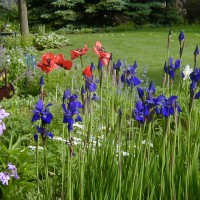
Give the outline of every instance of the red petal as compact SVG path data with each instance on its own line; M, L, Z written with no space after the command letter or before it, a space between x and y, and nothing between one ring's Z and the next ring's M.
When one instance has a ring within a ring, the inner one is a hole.
M83 70L83 75L84 75L89 78L91 75L92 77L92 72L90 68L92 67L88 66Z
M59 54L55 57L57 57L57 61L56 64L58 65L62 65L64 60L64 58L63 54Z
M64 64L60 67L62 67L66 70L70 70L72 68L72 64L73 65L71 60L64 60L63 63Z

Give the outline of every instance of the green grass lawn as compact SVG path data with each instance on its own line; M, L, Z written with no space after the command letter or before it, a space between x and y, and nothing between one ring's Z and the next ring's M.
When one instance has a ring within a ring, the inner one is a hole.
M57 53L63 53L66 58L70 59L70 50L78 48L82 48L86 43L90 49L89 53L83 58L84 64L85 66L90 65L91 60L92 61L97 64L97 57L92 50L94 45L96 41L101 41L106 50L113 53L113 59L115 63L119 58L128 65L132 65L136 59L138 63L138 74L142 73L146 66L148 70L147 72L149 79L154 81L158 85L162 85L162 80L163 66L165 61L167 61L167 40L170 27L166 27L168 28L155 28L151 29L135 30L126 32L104 33L78 34L67 34L66 36L69 40L72 45L62 49L55 49L50 51ZM174 58L174 60L179 58L179 42L178 38L180 31L184 31L185 35L185 46L182 58L182 66L188 64L193 67L194 63L194 58L193 53L195 48L200 42L200 26L189 26L171 27L172 31L173 31L172 40L170 51L170 56ZM45 50L45 52L49 50Z

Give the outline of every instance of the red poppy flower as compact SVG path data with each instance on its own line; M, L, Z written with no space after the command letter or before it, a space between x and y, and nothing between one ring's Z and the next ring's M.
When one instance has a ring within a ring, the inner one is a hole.
M70 60L65 60L63 54L59 54L56 56L52 53L49 52L42 55L42 61L36 65L42 70L42 71L48 74L51 71L58 68L59 66L65 69L66 70L70 70L72 67L72 61Z
M83 75L84 75L89 78L90 76L91 78L92 74L91 68L92 67L88 66L83 70Z
M103 65L108 65L110 57L111 56L110 53L106 52L102 45L99 41L97 41L93 49L93 51L97 54L99 58L102 62Z
M71 54L71 58L72 60L78 58L76 57L81 57L81 56L86 54L89 49L86 44L84 47L85 48L79 48L75 50L71 50L70 52Z
M58 59L53 53L49 52L42 55L42 61L36 65L41 69L41 70L48 74L51 71L59 67L58 66L56 63L58 62Z
M64 58L63 54L58 54L57 57L57 63L56 64L60 66L61 65L63 64Z
M63 68L66 70L70 70L72 67L72 61L70 60L64 60L61 66Z

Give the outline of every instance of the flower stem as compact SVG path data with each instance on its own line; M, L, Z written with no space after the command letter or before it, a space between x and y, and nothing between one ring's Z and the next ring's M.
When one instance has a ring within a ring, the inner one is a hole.
M39 200L40 198L40 194L39 179L39 173L38 158L38 151L39 143L37 140L36 147L36 168L37 182L37 199Z
M49 187L48 172L48 168L47 157L46 142L43 142L43 149L44 161L45 175L45 199L49 199Z
M65 162L66 150L66 146L64 142L62 142L62 159L61 157L62 161L62 188L61 195L61 199L64 200L64 188L65 182L64 184L65 174ZM63 126L63 133L62 137L65 138L64 127L65 129L64 123Z

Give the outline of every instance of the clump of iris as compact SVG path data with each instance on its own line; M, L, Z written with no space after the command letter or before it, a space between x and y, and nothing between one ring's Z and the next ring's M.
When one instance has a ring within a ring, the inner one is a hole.
M42 88L40 92L40 98L37 102L35 106L35 110L31 111L33 112L33 116L31 122L40 121L40 126L36 126L36 128L38 133L36 133L34 135L34 140L37 141L38 141L38 134L39 133L41 134L42 138L43 144L45 144L46 138L47 136L53 138L53 134L49 131L47 130L46 126L52 122L53 116L49 109L49 108L52 104L50 103L46 106L44 105L43 100L43 91L44 81L43 77L41 77L40 82L40 87Z
M122 75L121 76L121 81L126 84L129 86L127 87L135 86L139 85L141 82L141 80L137 77L136 76L137 62L135 61L133 66L131 65L127 68L129 69L124 68L126 69L124 70Z
M137 88L139 99L136 103L135 109L133 109L132 116L135 120L141 122L139 123L143 124L147 122L151 122L153 120L154 114L160 115L164 117L169 117L175 114L176 110L178 114L181 110L180 107L177 102L178 97L176 96L172 96L168 98L167 99L164 95L160 95L156 97L154 97L156 90L155 86L154 86L153 82L150 82L149 86L146 90L146 94L145 92L142 88L138 87Z

